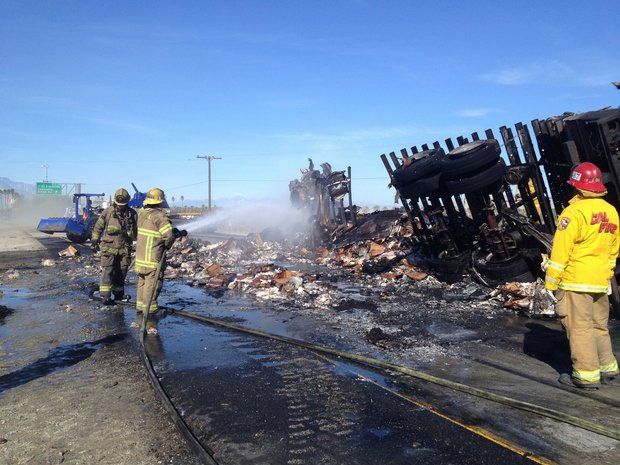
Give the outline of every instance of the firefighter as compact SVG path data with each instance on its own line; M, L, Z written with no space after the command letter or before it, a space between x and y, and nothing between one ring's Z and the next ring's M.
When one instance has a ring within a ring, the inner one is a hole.
M559 217L550 258L546 270L545 287L554 293L557 300L555 309L566 331L570 347L573 371L571 375L563 374L560 378L560 382L591 390L598 388L602 382L611 381L618 373L618 365L613 353L608 328L610 283L614 275L620 242L619 218L616 209L602 198L607 192L602 182L600 169L592 163L586 162L574 167L568 183L578 191Z
M138 223L135 268L137 276L137 291L136 308L137 312L144 312L148 304L148 300L153 292L153 297L148 314L156 313L158 309L157 299L162 288L165 265L165 254L174 242L173 227L163 206L165 199L165 193L160 188L154 188L148 191L143 207L138 211ZM148 334L158 334L153 318L148 318L147 322ZM160 260L162 265L157 275L157 268Z
M113 204L103 211L95 224L91 237L92 246L94 250L100 250L102 267L99 290L105 305L110 305L114 303L111 297L113 293L115 301L126 299L124 291L125 280L131 259L132 245L137 233L137 216L136 211L127 205L130 199L129 193L123 187L115 191Z

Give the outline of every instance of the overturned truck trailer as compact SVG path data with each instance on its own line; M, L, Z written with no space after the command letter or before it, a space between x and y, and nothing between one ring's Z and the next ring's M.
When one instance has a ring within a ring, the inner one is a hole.
M456 273L471 271L489 286L508 281L532 281L541 275L541 253L549 253L556 226L557 214L567 205L573 193L566 182L573 166L579 162L589 161L599 166L603 173L603 181L608 189L607 200L620 210L620 109L604 109L580 114L568 113L547 119L531 121L534 138L527 124L517 123L514 128L502 126L497 133L490 129L485 130L483 139L478 133L471 133L471 139L460 135L456 140L446 139L443 146L440 142L400 149L400 157L394 152L380 156L408 216L419 244L418 256L421 263L439 272ZM614 294L618 302L617 288L614 283Z

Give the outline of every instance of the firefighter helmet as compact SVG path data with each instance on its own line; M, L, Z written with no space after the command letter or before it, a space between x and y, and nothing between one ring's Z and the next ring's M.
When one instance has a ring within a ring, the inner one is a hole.
M151 188L148 192L144 201L144 205L157 205L161 204L165 202L165 196L164 191L158 188Z
M601 193L606 192L606 188L602 181L601 171L595 164L588 162L583 162L574 168L571 173L570 179L568 180L568 184L580 190L597 193Z
M124 206L122 205L127 205L130 199L130 195L129 195L128 191L123 188L120 188L115 192L114 197L114 203L117 205Z

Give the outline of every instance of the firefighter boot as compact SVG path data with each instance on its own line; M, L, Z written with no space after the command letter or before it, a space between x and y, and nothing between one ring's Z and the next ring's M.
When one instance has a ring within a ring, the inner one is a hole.
M618 374L614 375L601 374L601 384L605 385L614 384Z
M599 383L584 383L567 373L562 373L558 380L561 384L582 389L585 391L594 391L598 389L600 385Z
M123 293L124 292L115 292L114 295L114 300L117 302L129 302L131 298L131 296Z

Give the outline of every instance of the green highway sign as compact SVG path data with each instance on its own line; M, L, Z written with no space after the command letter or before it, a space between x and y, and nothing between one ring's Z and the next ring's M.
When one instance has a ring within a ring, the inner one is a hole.
M36 195L62 195L62 191L63 185L58 183L42 182L36 182Z

